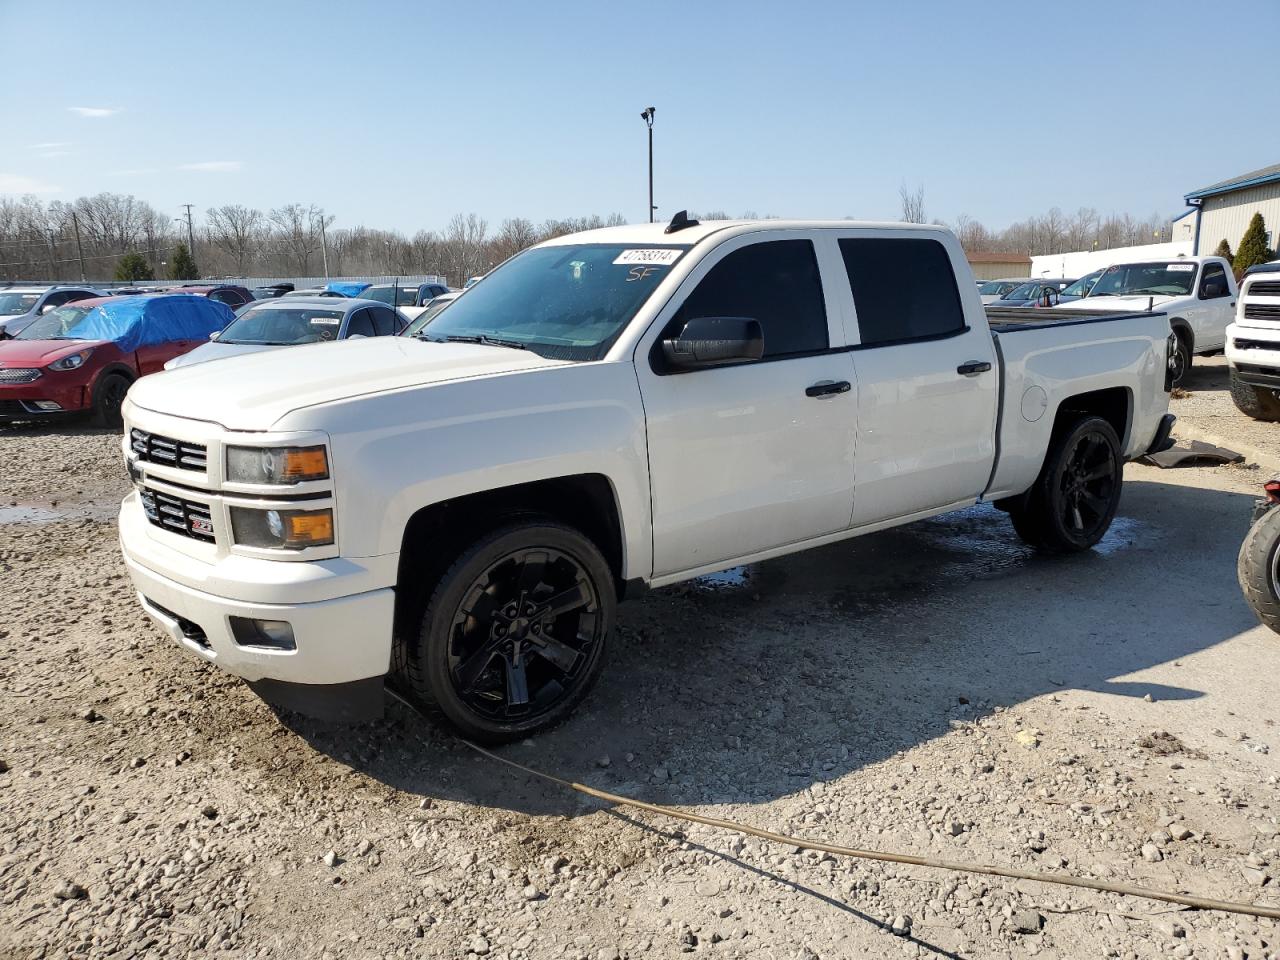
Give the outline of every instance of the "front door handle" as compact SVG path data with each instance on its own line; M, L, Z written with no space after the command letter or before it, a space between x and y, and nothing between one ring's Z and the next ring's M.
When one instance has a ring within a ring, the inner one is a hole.
M806 396L814 398L846 393L851 390L851 383L847 381L832 382L828 381L818 383L807 387L805 391Z
M957 373L966 376L971 376L990 371L993 365L987 361L968 361L957 366Z

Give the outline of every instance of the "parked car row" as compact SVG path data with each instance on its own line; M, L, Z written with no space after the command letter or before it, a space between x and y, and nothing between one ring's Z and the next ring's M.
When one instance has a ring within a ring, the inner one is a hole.
M306 291L282 291L282 297L245 301L246 288L225 285L216 287L188 286L161 293L107 295L79 288L22 292L23 323L0 344L0 423L90 414L98 425L118 426L120 405L131 384L144 375L223 358L307 344L398 335L405 332L412 318L378 299L348 297L332 291L306 297ZM414 333L420 330L459 294L447 292L414 310ZM78 296L68 302L53 293ZM230 300L241 304L232 312Z

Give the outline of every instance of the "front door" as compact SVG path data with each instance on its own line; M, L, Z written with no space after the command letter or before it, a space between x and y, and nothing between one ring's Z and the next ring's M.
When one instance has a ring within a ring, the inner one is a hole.
M853 446L856 418L853 363L848 351L829 352L840 325L828 323L823 286L812 240L798 233L758 243L745 236L727 242L694 271L674 299L674 314L659 323L663 336L674 336L693 317L750 317L760 321L764 336L764 359L734 366L675 372L664 368L659 343L647 338L636 358L646 418L653 516L654 577L663 577L847 529L852 506Z

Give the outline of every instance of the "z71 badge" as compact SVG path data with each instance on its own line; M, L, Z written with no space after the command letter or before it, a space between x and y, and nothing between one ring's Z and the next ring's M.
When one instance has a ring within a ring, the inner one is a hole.
M193 533L209 536L214 536L213 524L209 519L201 517L190 517L190 528Z

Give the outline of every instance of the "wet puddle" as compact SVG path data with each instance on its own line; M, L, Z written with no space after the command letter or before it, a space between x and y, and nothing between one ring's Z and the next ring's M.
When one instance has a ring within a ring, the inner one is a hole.
M59 502L56 506L48 504L39 505L18 503L0 506L0 525L11 524L28 524L35 525L70 519L87 519L106 521L114 519L118 511L118 507L110 503Z
M691 580L686 588L708 595L729 595L746 590L756 593L820 594L857 606L903 593L934 590L942 584L1000 576L1039 562L1054 562L1019 541L1005 514L986 503L949 514L762 563L737 567ZM1108 532L1089 554L1100 559L1115 557L1151 535L1146 524L1126 517L1116 517Z
M63 514L51 509L31 506L9 506L0 508L0 524L23 523L44 523L59 519Z

